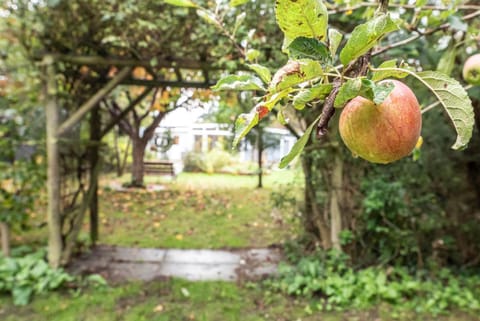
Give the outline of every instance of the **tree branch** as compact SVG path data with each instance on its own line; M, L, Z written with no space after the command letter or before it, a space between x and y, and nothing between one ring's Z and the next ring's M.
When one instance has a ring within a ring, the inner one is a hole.
M412 42L424 36L430 35L436 32L450 28L450 23L445 23L438 27L428 30L424 32L419 32L417 29L417 35L412 36L403 40L397 42L378 49L373 52L372 55L375 56L392 49L403 46ZM463 17L463 21L468 21L476 17L480 16L480 10L474 12Z

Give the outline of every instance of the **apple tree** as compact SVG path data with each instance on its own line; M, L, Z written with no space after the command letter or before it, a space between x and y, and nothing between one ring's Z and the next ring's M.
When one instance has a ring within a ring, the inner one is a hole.
M380 163L387 163L410 154L417 155L423 141L419 135L420 115L441 105L456 133L456 139L451 147L456 151L466 148L472 136L474 117L472 102L467 91L471 86L463 86L461 80L449 76L455 56L450 49L441 59L441 64L437 70L425 70L422 66L422 56L411 60L408 50L412 44L430 39L438 39L440 34L454 33L449 39L457 51L456 40L471 51L478 50L478 30L470 26L480 14L478 6L471 4L451 4L440 2L430 6L425 0L415 4L399 3L390 4L386 1L345 3L341 1L329 2L318 0L276 0L275 5L275 19L284 36L281 50L288 58L288 62L272 74L269 69L245 55L246 65L253 71L226 76L215 85L214 90L250 90L260 94L249 112L240 115L235 122L237 143L270 112L275 112L280 120L302 134L288 155L281 160L280 167L285 167L300 154L305 177L305 226L317 239L323 248L341 248L341 231L347 224L342 208L350 202L347 187L351 182L354 169L348 167L353 158L346 156L338 132L348 132L346 145L352 150L353 154L377 162L377 157L367 157L374 150L387 157ZM408 90L409 101L418 100L406 111L394 109L391 114L383 111L392 107L392 96L400 86L398 102L405 102L404 96ZM338 122L338 114L351 113L355 121ZM198 7L193 1L166 1L183 6ZM407 145L400 154L394 156L397 145ZM348 106L360 100L354 112ZM316 192L328 186L328 190L321 196ZM247 1L232 2L232 6L241 5ZM199 14L210 11L201 8ZM414 113L414 117L408 117L406 113ZM410 91L417 95L411 98ZM320 169L321 175L315 175Z

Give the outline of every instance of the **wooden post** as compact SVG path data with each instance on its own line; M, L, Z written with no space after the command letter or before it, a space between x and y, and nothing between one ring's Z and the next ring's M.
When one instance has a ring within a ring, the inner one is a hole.
M333 248L341 251L340 236L342 225L342 214L340 206L343 196L343 160L341 156L340 151L335 150L333 169L331 176L331 181L330 204L331 226L331 235Z
M263 159L262 159L264 147L263 136L264 132L262 127L258 126L257 129L258 136L257 137L257 142L258 162L258 183L257 188L262 188L263 186L263 181L262 183L263 175Z
M89 205L90 215L90 238L92 245L95 245L98 239L98 177L96 167L99 166L99 146L101 138L101 114L98 106L91 110L90 123L90 139L92 144L89 149L90 177L90 181L89 183L93 189L92 194L92 198Z
M51 266L55 268L60 267L60 260L63 246L62 242L60 208L60 164L57 133L59 122L59 116L56 98L56 83L55 76L54 61L51 56L46 56L43 62L45 69L44 91L46 118L46 143L48 166L47 173L48 177L47 184L48 203L47 218L49 235L48 248L48 259Z
M10 238L9 227L7 223L5 222L0 222L0 229L1 241L2 251L5 257L9 257L10 255Z

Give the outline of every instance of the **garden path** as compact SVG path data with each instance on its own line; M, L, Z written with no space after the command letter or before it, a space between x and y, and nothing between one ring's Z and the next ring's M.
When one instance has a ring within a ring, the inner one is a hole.
M281 258L281 250L274 248L227 250L191 249L160 249L132 248L101 245L96 247L91 251L82 255L74 260L70 267L71 272L78 273L97 273L112 281L126 281L137 280L148 281L165 277L177 277L196 281L213 280L236 281L258 279L276 273L278 264Z

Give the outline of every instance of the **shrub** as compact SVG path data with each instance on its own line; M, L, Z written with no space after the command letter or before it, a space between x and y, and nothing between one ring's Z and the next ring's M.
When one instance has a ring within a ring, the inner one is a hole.
M219 149L213 149L208 152L204 154L202 153L191 152L186 155L184 159L184 171L195 172L203 172L211 174L219 172L225 167L233 164L237 161L234 156L226 151Z

